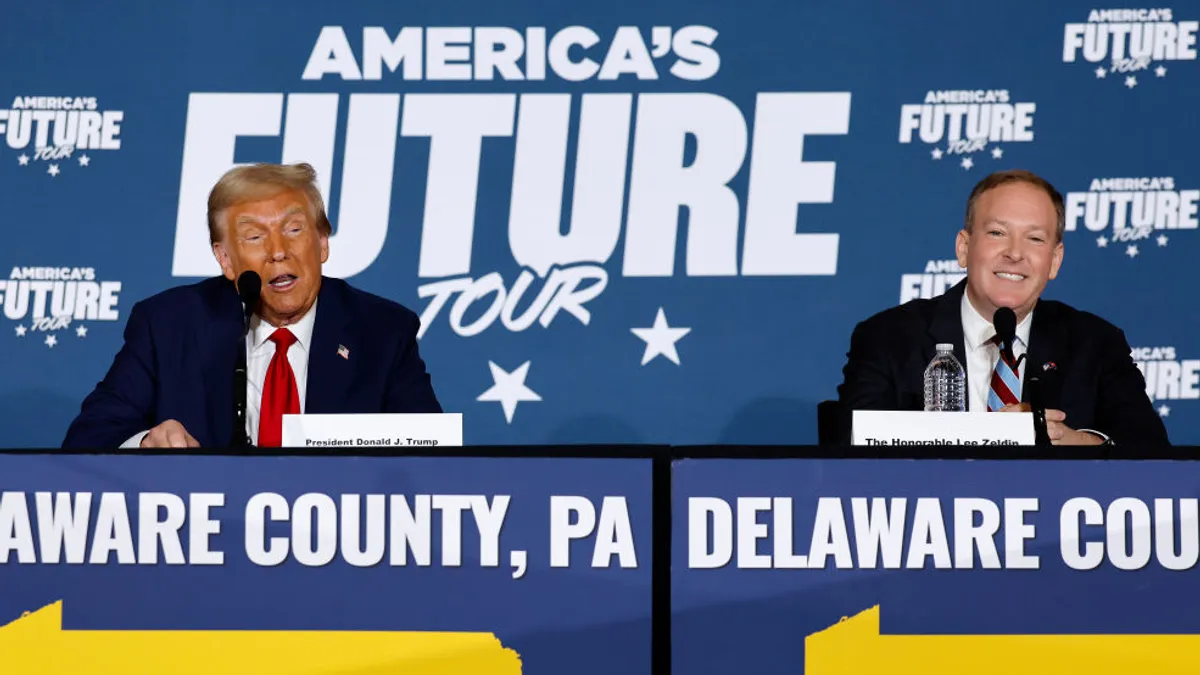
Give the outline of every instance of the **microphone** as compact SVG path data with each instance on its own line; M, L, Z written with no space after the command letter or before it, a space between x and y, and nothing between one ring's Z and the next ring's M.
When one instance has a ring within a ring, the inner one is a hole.
M1002 356L1010 363L1016 363L1013 351L1013 345L1015 341L1016 329L1016 317L1014 312L1011 308L1001 307L995 311L993 318L993 325L1001 342Z
M243 334L248 333L251 318L256 311L261 296L262 282L261 278L256 272L247 270L240 275L237 283L237 287L240 299L243 304Z
M231 446L241 448L253 446L246 431L247 399L247 376L246 337L249 331L251 318L257 309L261 297L262 279L255 271L246 271L240 275L236 285L242 307L242 333L239 339L234 373L233 396L234 404L233 427L231 433Z

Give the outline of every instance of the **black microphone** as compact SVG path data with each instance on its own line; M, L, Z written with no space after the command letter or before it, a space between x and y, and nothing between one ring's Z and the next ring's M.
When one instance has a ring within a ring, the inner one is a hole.
M241 274L236 285L243 308L242 315L242 332L238 345L234 374L234 387L233 396L234 404L233 427L231 433L231 446L242 448L252 446L246 430L247 400L247 350L246 337L249 331L250 321L257 309L261 295L262 279L255 271L246 271Z
M249 332L250 319L256 311L261 296L262 282L261 277L255 271L245 271L240 276L237 283L237 287L240 299L243 304L243 335Z
M1035 437L1035 446L1048 446L1053 445L1048 435L1045 405L1042 397L1041 380L1040 376L1032 372L1027 375L1025 386L1028 401L1033 414Z
M1001 307L995 311L993 318L993 325L1001 342L1002 355L1008 363L1017 363L1012 350L1016 334L1016 317L1014 312L1011 308Z

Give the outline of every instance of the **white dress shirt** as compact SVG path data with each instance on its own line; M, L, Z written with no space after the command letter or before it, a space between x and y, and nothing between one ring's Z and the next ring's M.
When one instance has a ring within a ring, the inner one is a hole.
M278 329L256 315L251 320L247 351L247 432L252 443L257 443L263 388L267 371L276 351L276 345L269 338ZM313 306L299 321L287 327L298 340L288 351L288 360L295 376L300 402L300 413L305 411L308 356L310 351L316 310L315 301Z
M968 412L987 412L987 400L993 371L1000 356L999 345L987 342L997 333L991 323L977 312L964 292L961 304L961 316L964 333L964 345L966 352L966 365L970 390L968 394ZM1030 312L1016 327L1016 337L1013 349L1014 358L1020 359L1027 349L1033 312ZM1017 373L1023 388L1025 380L1025 373L1030 364L1026 361L1021 363ZM1078 429L1078 431L1094 434L1106 442L1110 439L1106 434L1092 429ZM1014 392L1020 400L1022 392Z
M976 310L964 292L961 303L961 316L964 333L965 363L969 385L968 412L986 412L992 374L1000 357L1000 345L988 342L997 334L993 325ZM1033 312L1031 312L1016 326L1016 339L1013 348L1014 358L1020 359L1027 349ZM1028 363L1022 362L1017 374L1023 386ZM1019 400L1022 393L1018 391L1014 392Z
M267 371L276 351L276 344L269 339L277 328L256 315L251 318L250 331L247 337L247 432L252 443L257 443L263 388ZM299 321L287 327L298 340L288 351L288 360L295 376L300 402L301 414L305 411L308 357L310 350L317 306L316 302ZM123 444L121 448L138 448L149 430L134 435Z

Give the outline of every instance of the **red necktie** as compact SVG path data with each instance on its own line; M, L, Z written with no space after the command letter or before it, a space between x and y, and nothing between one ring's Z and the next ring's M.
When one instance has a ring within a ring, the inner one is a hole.
M264 383L260 413L258 447L280 447L282 440L282 414L300 414L300 402L296 380L287 357L288 349L298 341L294 334L286 328L279 328L268 338L276 344L276 349L267 371Z

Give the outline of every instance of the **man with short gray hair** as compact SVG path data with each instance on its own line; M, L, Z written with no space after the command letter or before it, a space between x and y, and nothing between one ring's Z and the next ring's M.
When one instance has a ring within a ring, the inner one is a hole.
M1098 445L1115 443L1136 447L1169 445L1166 429L1145 392L1145 380L1133 360L1124 332L1099 316L1041 297L1047 283L1058 275L1064 256L1064 212L1062 195L1046 179L1024 169L992 173L979 182L968 196L965 221L954 242L959 265L967 270L967 278L937 298L913 300L865 319L853 331L838 402L839 437L848 442L850 418L854 410L923 410L923 374L938 344L950 344L966 372L967 412L1005 412L1031 409L1028 393L1023 386L1031 369L1041 380L1049 441L1056 445ZM1001 342L994 319L1002 307L1015 324L1015 334Z

